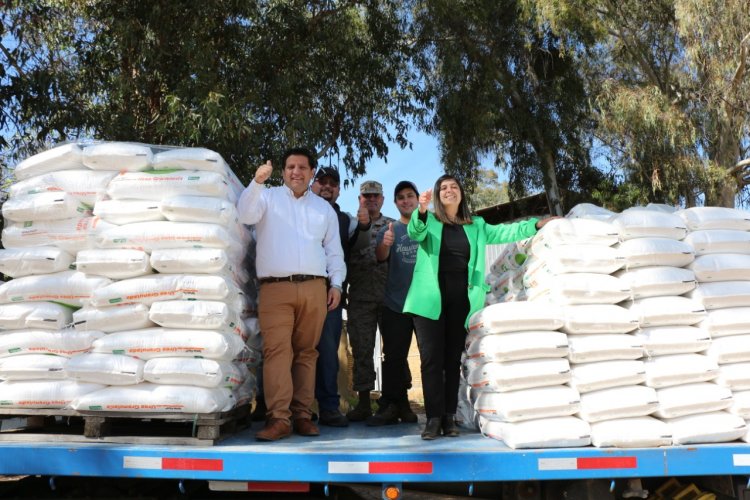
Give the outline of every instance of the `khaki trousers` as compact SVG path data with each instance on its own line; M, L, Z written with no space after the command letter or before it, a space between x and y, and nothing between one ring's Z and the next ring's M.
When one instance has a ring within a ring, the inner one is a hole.
M268 409L267 418L282 419L311 418L311 407L314 401L315 373L318 354L316 347L319 341L327 311L327 294L325 280L321 278L302 282L261 283L258 306L259 320L263 344L263 384L265 401Z

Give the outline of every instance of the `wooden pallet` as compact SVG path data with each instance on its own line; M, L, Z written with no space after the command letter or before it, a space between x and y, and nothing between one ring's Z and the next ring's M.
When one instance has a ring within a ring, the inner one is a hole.
M56 442L101 442L131 444L200 445L211 445L249 426L249 405L244 405L227 412L207 414L112 412L103 412L45 409L16 409L0 408L0 441L35 442L42 440Z

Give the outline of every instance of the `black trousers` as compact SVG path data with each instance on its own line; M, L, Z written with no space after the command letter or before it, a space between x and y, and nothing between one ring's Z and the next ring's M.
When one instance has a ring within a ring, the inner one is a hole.
M447 414L455 414L458 401L461 356L465 346L466 330L464 326L470 309L468 294L468 281L466 272L450 272L439 275L441 302L441 315L436 321L420 316L415 316L414 320L421 361L422 384L427 418L440 417Z
M411 385L411 375L408 364L408 354L414 329L414 316L396 312L386 306L381 306L381 312L379 320L379 329L381 334L383 355L382 370L382 396L379 402L380 407L385 408L388 404L402 402L407 400L407 392Z

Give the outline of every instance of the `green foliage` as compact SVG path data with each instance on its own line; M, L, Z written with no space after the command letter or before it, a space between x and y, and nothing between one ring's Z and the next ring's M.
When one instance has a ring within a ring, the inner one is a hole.
M475 188L469 199L469 205L473 212L485 208L508 202L510 200L508 192L508 183L499 181L498 173L494 169L480 168L477 172L478 176Z
M248 181L256 166L268 159L276 161L287 146L303 144L313 147L322 155L340 160L354 177L363 173L368 159L388 154L387 142L394 140L405 147L408 119L416 110L404 85L408 71L408 47L404 42L398 2L387 0L356 1L224 0L193 2L188 0L120 1L53 0L16 2L2 12L4 66L17 67L16 76L0 80L1 104L6 114L16 117L15 129L23 132L11 140L10 153L19 157L45 143L82 137L164 144L205 146L220 152L243 179Z

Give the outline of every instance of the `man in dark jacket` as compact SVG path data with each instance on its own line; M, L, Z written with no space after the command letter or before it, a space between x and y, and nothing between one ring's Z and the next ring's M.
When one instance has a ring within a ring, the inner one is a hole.
M319 424L343 428L348 425L348 419L340 410L340 397L338 391L338 370L339 366L338 351L342 329L342 311L346 299L345 291L338 308L328 312L318 347L319 356L317 361L315 394L319 408ZM329 202L335 210L339 223L339 230L345 263L348 265L352 247L356 241L360 232L367 232L370 227L370 219L367 209L361 204L356 218L342 211L336 202L340 193L340 177L338 171L331 167L324 167L319 169L311 186L313 192ZM346 283L342 288L346 291Z

